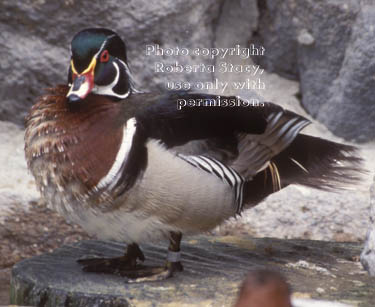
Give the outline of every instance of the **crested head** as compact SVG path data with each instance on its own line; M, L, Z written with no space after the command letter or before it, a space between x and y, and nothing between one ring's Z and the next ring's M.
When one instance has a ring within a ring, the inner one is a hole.
M78 72L81 73L84 69L88 67L93 57L102 51L107 50L110 55L119 59L126 63L127 62L126 53L126 47L124 41L120 38L118 34L111 30L103 28L89 28L91 29L86 29L79 32L73 37L71 44L71 57Z
M84 100L89 93L106 96L113 100L123 99L129 96L135 89L134 84L127 62L126 47L124 41L120 38L118 34L111 30L103 28L90 28L78 32L74 37L71 44L71 59L68 76L68 81L70 90L67 96L71 103Z

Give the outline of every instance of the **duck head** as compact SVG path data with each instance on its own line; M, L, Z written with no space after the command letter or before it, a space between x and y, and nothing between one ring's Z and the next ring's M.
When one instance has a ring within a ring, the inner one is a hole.
M89 28L81 31L74 36L71 45L71 58L68 75L68 82L70 89L67 95L68 100L71 104L85 99L90 92L99 95L104 95L115 101L126 98L135 90L129 68L127 64L126 47L122 39L112 30L101 28Z

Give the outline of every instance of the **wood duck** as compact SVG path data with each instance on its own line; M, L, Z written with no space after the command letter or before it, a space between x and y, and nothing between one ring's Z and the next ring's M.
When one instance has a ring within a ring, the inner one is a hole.
M69 220L80 225L89 233L103 239L128 243L125 256L109 259L79 259L85 271L115 273L137 282L164 279L183 269L180 259L180 242L183 234L195 234L209 231L226 220L257 204L268 195L294 183L321 189L332 189L355 181L360 168L355 148L299 133L310 122L305 118L270 102L249 106L236 97L221 97L222 106L208 104L221 98L213 95L185 92L145 93L137 91L127 62L125 43L114 31L97 28L83 30L74 36L71 45L71 57L67 85L59 85L50 89L36 101L26 120L25 153L28 164L42 195L52 207ZM170 242L166 265L160 268L150 268L140 264L145 258L138 244L167 238ZM180 101L195 102L195 107L178 108Z

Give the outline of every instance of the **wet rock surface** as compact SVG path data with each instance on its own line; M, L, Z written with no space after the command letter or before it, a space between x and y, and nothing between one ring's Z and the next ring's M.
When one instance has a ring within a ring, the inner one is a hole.
M236 298L239 286L247 272L251 269L263 267L280 271L285 275L292 286L295 297L307 297L371 306L375 298L374 280L364 272L358 260L361 245L354 243L338 243L302 240L256 239L248 237L211 237L199 236L186 239L182 245L184 271L163 282L136 284L127 284L125 278L106 274L84 273L76 262L78 258L90 256L116 257L123 254L125 246L121 244L98 241L82 241L76 244L63 246L53 252L25 260L15 265L12 272L11 295L11 303L42 306L85 306L95 304L99 306L124 306L133 305L152 306L153 302L170 306L187 304L204 306L213 305L231 306ZM146 257L145 265L162 265L165 259L166 247L158 245L142 246Z

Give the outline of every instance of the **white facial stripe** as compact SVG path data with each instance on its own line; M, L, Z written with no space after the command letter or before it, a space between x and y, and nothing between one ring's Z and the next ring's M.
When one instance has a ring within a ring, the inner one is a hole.
M134 93L143 93L142 91L137 89L136 87L136 83L134 78L130 70L128 65L123 61L119 59L118 59L124 67L126 71L127 77L128 75L131 91Z
M114 63L113 61L112 66L113 64L116 70L116 76L112 82L108 85L100 86L95 84L94 88L93 88L92 92L101 95L105 95L114 96L121 99L124 99L129 96L130 92L130 90L124 94L119 94L113 91L113 89L117 84L119 80L120 74L120 70L118 65L115 61Z
M119 79L119 76L120 74L118 65L114 62L113 64L116 70L116 76L114 80L108 85L100 86L102 85L95 85L92 91L92 92L103 95L112 95L113 93L113 87L116 86L117 83Z
M107 38L102 44L99 50L94 56L96 59L98 56L103 50L105 46L109 39L110 39L116 35L112 35L108 37Z
M134 117L128 120L123 130L122 142L113 164L106 176L101 179L95 189L110 188L114 186L117 182L121 176L121 170L126 163L132 144L133 140L136 130L136 121Z
M113 62L112 63L116 70L116 76L110 84L106 85L95 85L91 92L101 95L105 95L112 96L116 97L120 99L124 99L129 96L131 91L137 93L141 93L141 91L137 90L135 86L135 82L129 68L125 62L117 58L118 61L122 64L126 72L126 74L129 79L129 84L130 88L127 92L123 94L119 94L113 91L113 89L119 81L120 75L120 68L117 62ZM97 58L104 48L105 48L107 41L116 35L110 35L102 44L98 52L93 56Z

